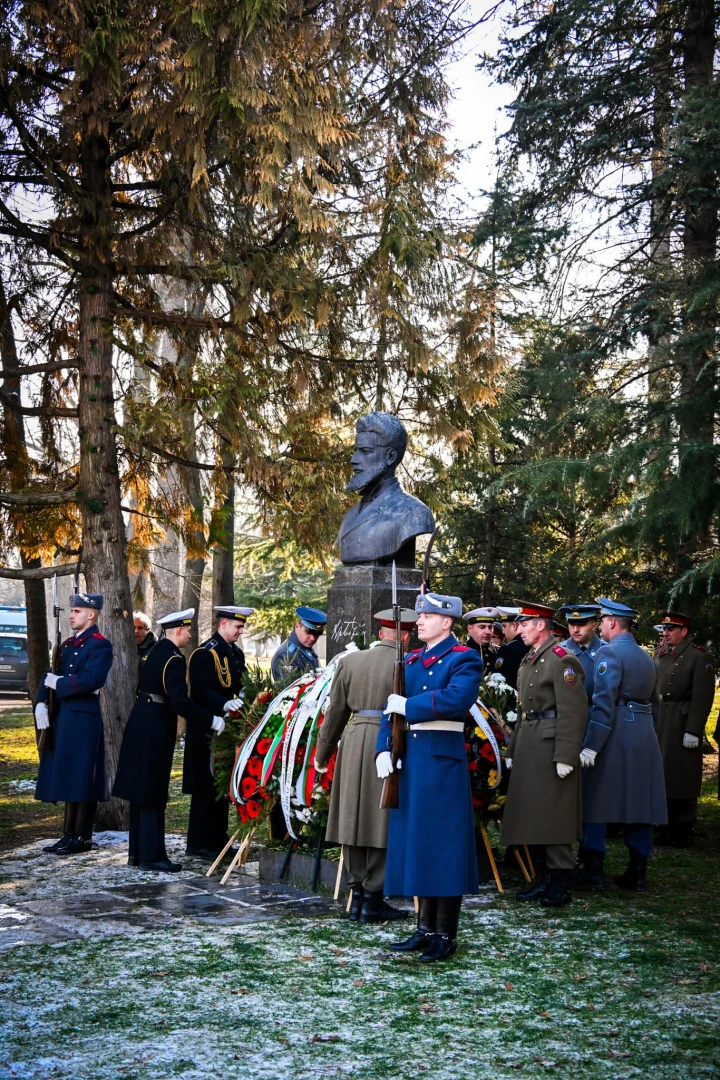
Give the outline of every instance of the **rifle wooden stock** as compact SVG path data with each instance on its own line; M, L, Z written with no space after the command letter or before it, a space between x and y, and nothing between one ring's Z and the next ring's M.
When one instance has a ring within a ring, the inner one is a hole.
M404 758L406 743L406 722L405 717L399 714L392 714L392 753L393 772L384 779L380 802L380 809L395 809L399 807L399 779L397 763ZM393 674L393 693L405 697L405 668L403 659L399 659L395 662Z

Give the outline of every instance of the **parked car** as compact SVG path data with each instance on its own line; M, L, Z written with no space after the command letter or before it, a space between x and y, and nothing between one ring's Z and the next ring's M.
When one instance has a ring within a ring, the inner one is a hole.
M29 695L29 676L27 642L27 636L16 634L0 634L0 694L4 691L17 691L24 692Z

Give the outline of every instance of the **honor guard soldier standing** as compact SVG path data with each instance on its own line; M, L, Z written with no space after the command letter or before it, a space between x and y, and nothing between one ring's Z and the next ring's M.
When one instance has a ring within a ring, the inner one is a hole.
M584 604L566 605L558 609L557 613L565 616L570 636L562 642L564 648L575 655L581 664L584 672L584 682L587 699L591 702L594 688L596 653L603 644L597 633L601 609L599 604Z
M495 607L481 607L468 612L462 617L467 625L468 639L467 647L480 654L483 662L483 675L493 673L497 650L492 641L495 621L500 614Z
M52 723L52 746L41 753L35 799L46 802L65 802L64 832L62 838L47 849L58 855L74 855L91 850L94 817L97 803L108 798L105 767L105 749L103 725L98 693L105 684L113 661L112 644L97 629L97 617L103 606L103 595L78 592L70 598L70 624L74 634L61 645L60 674L46 672L36 697L35 716L38 731L49 728L48 691L53 690L60 708Z
M348 653L339 662L333 679L330 703L319 731L315 756L315 768L322 773L341 738L333 779L326 838L342 845L343 857L352 893L350 920L366 923L406 917L404 913L383 902L388 825L388 811L379 808L383 785L377 775L375 760L377 738L384 707L392 691L396 644L396 632L392 608L373 615L380 624L378 641L368 649ZM417 620L416 612L401 608L401 637L405 647Z
M517 689L517 678L521 662L529 649L520 636L520 623L516 620L520 612L518 608L501 606L497 608L503 627L505 642L498 650L494 661L493 670L503 676L507 682L513 689Z
M163 636L140 659L137 695L124 732L113 794L130 802L128 865L151 871L178 872L183 866L168 859L165 844L165 813L177 731L178 715L182 715L189 723L218 728L224 724L221 716L215 717L188 697L186 659L180 650L190 642L193 608L167 615L158 621Z
M235 644L243 632L247 618L255 612L252 608L223 605L214 607L217 625L215 634L192 653L188 667L188 681L191 700L206 711L205 721L188 718L183 765L183 793L191 795L186 851L188 855L209 858L217 856L227 842L229 797L217 795L212 767L212 733L221 734L226 724L209 723L212 717L221 718L223 713L240 711L243 705L243 674L246 668L244 652Z
M442 960L454 953L463 895L479 891L471 790L463 728L468 711L477 698L482 677L482 661L477 652L459 643L452 633L453 621L462 617L461 598L424 592L416 598L417 636L425 646L408 654L405 661L406 696L390 694L378 735L376 767L381 780L393 772L390 714L404 715L407 723L406 749L399 777L399 807L390 811L385 891L390 896L419 897L417 931L408 939L390 946L397 952L422 951L422 961Z
M548 876L517 895L520 900L539 900L544 907L559 907L571 902L570 877L575 865L572 847L581 830L581 794L579 756L587 720L587 699L584 688L582 667L576 658L556 642L550 630L555 610L543 604L516 601L521 607L519 618L523 640L531 648L521 663L518 678L518 718L507 752L506 764L511 770L508 794L503 817L501 843L505 845L541 845L545 847Z
M657 711L656 672L652 658L636 642L630 631L638 612L623 604L601 596L597 601L601 608L600 624L603 643L596 655L595 683L590 716L580 760L586 771L583 781L583 831L580 857L581 869L574 882L578 884L602 889L606 828L607 823L622 823L625 842L629 853L629 864L624 874L614 879L620 887L636 891L644 890L646 865L652 851L652 826L666 821L665 799L661 757L653 716Z
M692 847L694 827L697 816L697 801L701 790L703 757L703 738L715 691L715 671L713 658L706 648L691 642L692 619L677 612L664 612L661 617L663 644L655 654L658 676L658 693L661 699L657 731L663 762L667 802L668 826L667 842L676 847Z
M287 639L276 650L271 661L271 669L273 680L277 685L288 684L305 672L318 669L320 665L319 658L313 647L317 640L324 633L327 622L327 614L315 608L301 606L296 609L297 620L294 628Z

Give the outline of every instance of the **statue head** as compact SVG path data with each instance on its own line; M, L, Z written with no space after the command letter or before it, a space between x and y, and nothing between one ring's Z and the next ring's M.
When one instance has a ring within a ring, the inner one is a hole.
M403 425L397 417L384 412L373 412L357 420L356 428L355 448L351 460L353 475L347 486L347 492L363 491L385 477L393 476L404 455L407 444L407 433Z

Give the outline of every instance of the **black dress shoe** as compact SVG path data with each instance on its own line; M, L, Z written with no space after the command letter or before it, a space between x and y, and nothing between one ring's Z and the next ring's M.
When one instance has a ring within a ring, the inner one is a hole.
M395 908L385 902L382 893L371 893L365 892L359 917L359 923L364 924L403 919L407 918L408 913Z
M525 889L516 893L516 899L523 901L534 901L539 900L547 893L549 886L549 882L541 878L538 882L532 883Z
M360 914L363 903L364 891L362 886L352 886L352 897L349 912L349 920L355 922L359 921Z
M570 872L562 870L550 870L550 883L545 893L540 899L541 906L554 908L565 906L572 901L572 893L569 887L570 878L571 876Z
M59 856L69 856L89 852L92 848L92 841L83 839L81 836L70 837L72 838L62 847L57 849L55 854Z
M138 862L138 868L144 871L149 871L175 873L182 870L182 864L172 862L168 859L150 863Z
M391 943L390 949L395 952L412 952L416 951L427 950L435 934L429 931L419 929L414 932L412 936L404 941Z
M50 845L43 847L44 852L56 853L63 847L73 839L72 834L64 833L59 840Z
M445 959L453 954L457 948L457 944L455 940L444 934L436 933L432 938L428 948L421 954L420 959L423 962L432 962Z

